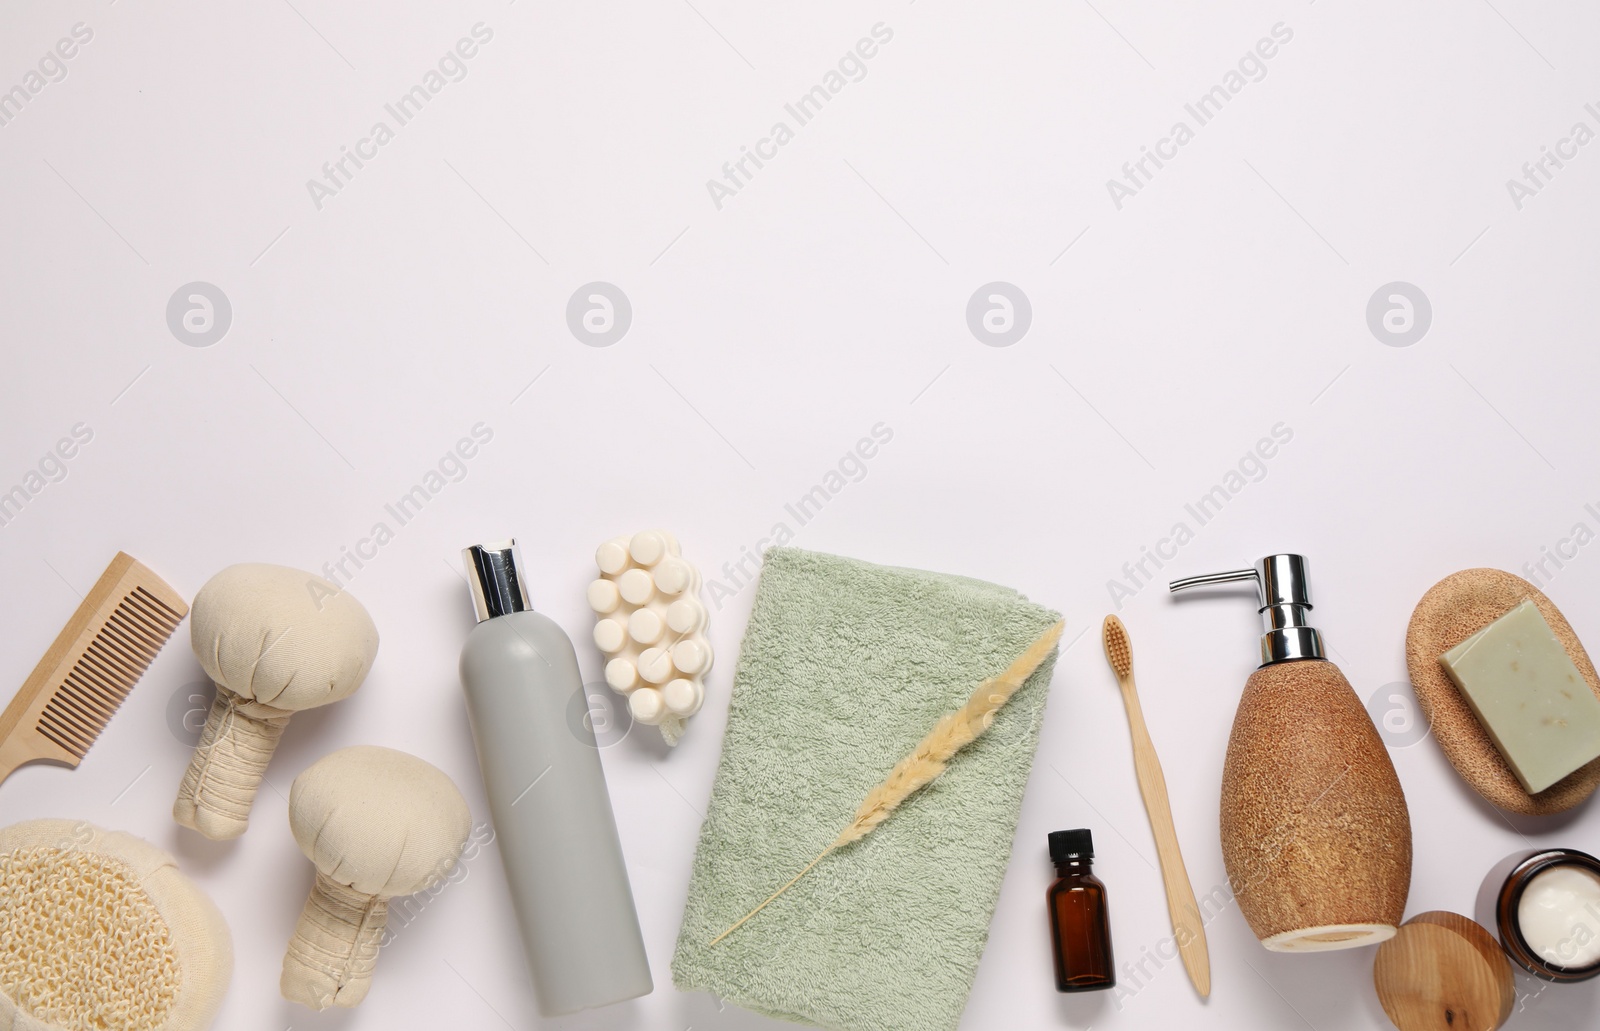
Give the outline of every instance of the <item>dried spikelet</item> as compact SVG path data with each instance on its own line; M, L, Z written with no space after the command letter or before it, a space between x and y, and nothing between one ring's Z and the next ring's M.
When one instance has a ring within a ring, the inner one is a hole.
M832 852L865 837L883 823L906 800L942 774L951 758L987 730L998 712L1057 645L1065 624L1058 620L1001 674L984 681L958 710L945 716L863 801L850 825L825 849L777 891L709 943L713 947L771 903Z

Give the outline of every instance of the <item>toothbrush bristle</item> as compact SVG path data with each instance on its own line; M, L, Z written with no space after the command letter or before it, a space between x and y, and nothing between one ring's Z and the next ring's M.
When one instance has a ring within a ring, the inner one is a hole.
M1116 616L1107 616L1103 627L1104 647L1108 661L1115 674L1120 677L1130 676L1132 670L1132 660L1131 645L1124 627Z

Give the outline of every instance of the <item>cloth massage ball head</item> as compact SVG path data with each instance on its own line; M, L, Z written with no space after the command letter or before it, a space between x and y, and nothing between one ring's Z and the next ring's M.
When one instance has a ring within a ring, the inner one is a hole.
M0 830L0 1027L12 1031L203 1031L213 1023L228 987L233 965L231 938L219 909L177 867L171 856L141 839L79 821L49 819L24 822Z
M385 929L388 898L420 892L442 880L458 859L470 832L470 809L449 776L427 762L403 752L375 746L358 746L333 752L302 772L290 788L289 817L295 840L318 871L285 958L280 986L283 997L318 1010L357 1006L367 994Z
M181 785L173 813L177 822L215 840L233 839L244 833L253 801L279 738L293 713L345 699L363 683L377 652L378 633L369 614L356 599L320 576L268 563L229 566L211 578L196 595L190 613L191 641L197 659L216 685L216 695L198 745Z

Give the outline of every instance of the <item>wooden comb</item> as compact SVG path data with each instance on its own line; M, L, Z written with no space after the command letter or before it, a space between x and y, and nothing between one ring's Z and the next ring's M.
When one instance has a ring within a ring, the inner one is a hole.
M168 584L130 556L119 551L0 717L0 783L25 762L49 761L76 768L102 730L188 611L188 604Z

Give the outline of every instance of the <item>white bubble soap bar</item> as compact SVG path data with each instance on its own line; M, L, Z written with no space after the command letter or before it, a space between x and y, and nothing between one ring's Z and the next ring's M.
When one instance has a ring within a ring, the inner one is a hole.
M676 745L684 732L686 720L700 710L704 699L704 678L712 667L713 655L705 634L709 614L697 596L703 583L699 571L681 556L677 540L665 530L648 530L607 541L597 549L596 560L601 576L588 586L588 600L597 617L593 640L607 658L605 676L610 688L627 697L633 720L658 727L669 745Z

